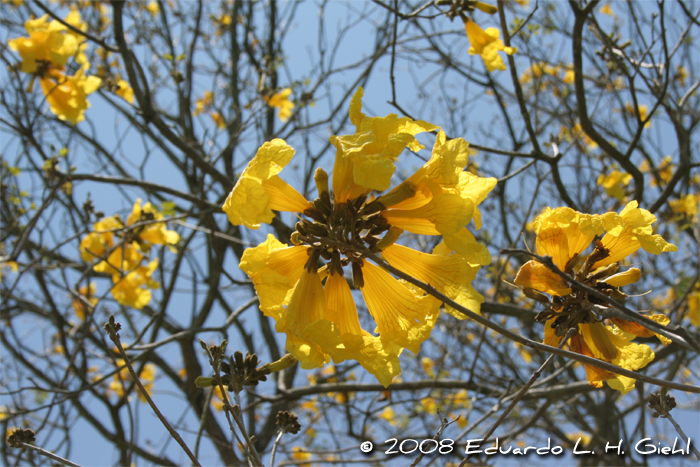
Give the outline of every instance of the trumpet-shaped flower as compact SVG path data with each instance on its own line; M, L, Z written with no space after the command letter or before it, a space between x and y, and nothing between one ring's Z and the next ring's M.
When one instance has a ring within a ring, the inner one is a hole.
M624 299L626 295L619 288L641 280L641 271L635 267L620 273L618 262L642 248L653 254L678 250L675 246L667 242L659 235L653 235L651 225L657 218L647 211L637 207L636 201L631 201L619 214L611 212L600 215L583 214L566 207L545 210L532 224L536 235L536 250L539 255L551 257L555 266L585 285L616 299ZM555 346L571 327L576 330L568 345L575 352L609 362L630 370L638 370L653 360L654 354L648 346L629 342L635 337L651 337L655 333L635 322L616 318L611 319L612 326L605 326L593 311L606 305L597 298L589 296L587 291L566 280L543 264L533 260L524 264L517 273L515 283L523 287L526 294L545 304L548 310L539 314L538 320L545 320L545 343ZM634 388L634 380L602 370L585 364L588 382L599 388L604 380L611 387L625 393ZM596 240L594 250L585 259L581 256L595 238L604 233L602 240ZM651 319L664 326L671 320L664 315L652 315ZM664 345L670 343L667 338L657 335ZM551 300L544 294L552 296Z
M467 20L465 23L466 34L471 46L468 52L471 55L479 55L481 56L488 71L492 72L496 70L506 70L506 66L502 58L497 52L502 51L509 55L517 52L517 48L513 47L506 47L499 38L501 32L496 28L488 28L484 30L471 20Z
M74 125L83 120L85 110L91 106L87 98L88 95L94 92L100 87L102 80L95 76L85 76L84 72L88 67L85 65L72 76L66 76L56 71L50 70L48 75L40 78L41 87L52 112L61 120L68 120Z
M309 218L298 221L289 246L269 234L266 241L244 252L239 267L251 277L260 299L260 311L276 320L276 330L287 335L286 347L305 369L318 368L332 361L356 360L386 387L400 371L399 356L404 348L415 353L429 336L440 312L440 302L369 262L368 253L381 254L392 265L430 284L462 305L478 312L483 297L470 286L480 266L490 262L490 256L465 227L472 219L478 205L495 184L495 180L485 180L463 170L467 163L468 144L460 139L447 142L443 132L438 133L432 158L405 182L381 196L370 197L372 191L383 191L389 187L395 160L406 146L416 151L424 147L415 140L416 133L438 129L435 125L392 115L385 117L367 117L361 111L361 88L352 99L349 116L356 128L356 134L331 137L337 153L330 192L328 175L318 168L315 179L320 196L310 203L277 176L295 152L282 140L274 140L263 145L245 170L223 206L232 223L256 228L271 221L275 211L298 212ZM443 235L443 242L430 254L417 252L395 243L404 230L431 235ZM345 269L351 271L353 287L359 291L376 326L374 334L362 328L351 286L345 276Z
M75 34L66 34L67 27L57 21L48 21L48 14L39 18L27 20L24 25L30 37L21 37L8 41L8 46L19 53L22 58L20 70L25 73L37 73L49 67L58 70L62 70L70 57L76 54L79 45Z

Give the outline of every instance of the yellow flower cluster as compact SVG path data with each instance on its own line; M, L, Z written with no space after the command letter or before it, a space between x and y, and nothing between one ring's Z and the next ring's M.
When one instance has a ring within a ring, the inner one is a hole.
M176 232L166 229L162 214L147 202L142 208L140 199L135 203L126 223L117 215L101 219L93 225L93 231L83 238L80 244L81 257L85 261L102 260L92 268L98 272L112 274L113 286L111 290L113 296L118 303L140 309L147 305L152 297L151 289L159 288L160 284L151 277L158 265L158 258L144 265L144 253L148 253L152 245L176 245L180 238ZM119 240L115 243L115 234Z
M62 120L67 120L74 124L84 120L84 112L90 105L86 96L97 90L103 81L97 77L84 75L90 66L85 53L88 44L81 35L69 29L57 20L48 21L48 14L36 19L31 19L25 22L25 28L30 37L19 37L8 42L9 48L18 52L22 59L20 70L25 73L33 74L32 82L28 89L30 93L35 77L39 78L42 89L52 112ZM87 26L74 6L64 21L82 31L87 31ZM67 76L62 73L70 57L75 57L76 63L82 66L73 76Z
M468 161L468 143L462 139L447 141L442 130L437 135L431 159L403 183L379 197L371 194L389 189L398 156L407 147L414 151L424 148L415 138L417 134L439 129L436 125L392 114L385 117L369 117L362 113L361 87L351 100L349 116L356 129L355 134L330 137L337 151L330 190L328 174L318 168L315 178L319 197L311 203L278 176L294 155L295 150L279 138L263 144L238 181L223 206L231 223L257 229L261 223L271 223L275 211L303 213L308 219L298 221L289 246L269 234L265 242L244 252L240 266L252 279L259 297L262 313L275 319L277 331L287 335L286 347L306 369L321 367L331 361L356 360L386 387L400 371L398 356L405 347L415 353L429 336L440 312L440 302L367 261L367 253L381 254L391 265L433 286L462 305L477 312L484 298L470 285L480 267L490 263L490 254L465 227L473 219L477 229L482 223L477 206L495 186L497 180L482 178L463 170ZM404 231L426 235L442 236L443 240L430 255L394 243ZM376 336L361 327L351 287L343 274L346 267L351 270L354 288L359 290L376 325Z
M636 201L631 201L620 213L610 212L601 215L584 214L565 207L553 209L547 208L533 223L536 236L536 248L539 255L551 257L554 264L580 282L616 299L627 297L619 288L638 281L641 277L641 271L635 267L620 273L618 263L641 248L652 254L677 251L677 247L667 242L659 234L653 234L651 225L657 220L650 212L639 208ZM572 351L618 365L629 370L641 369L654 359L654 353L648 346L632 343L634 337L652 337L654 333L634 322L614 317L607 326L592 312L596 305L604 306L598 298L590 297L586 291L566 281L542 263L533 260L524 264L518 272L514 282L523 287L527 295L545 304L547 311L541 313L538 319L545 320L545 343L556 347L570 328L578 330L568 343ZM635 379L614 374L585 364L588 381L593 386L602 387L603 380L611 387L625 393L634 387ZM596 241L594 251L584 259L582 254L596 237L603 234L602 240ZM665 326L670 320L666 315L659 314L648 317ZM665 345L669 339L658 336Z

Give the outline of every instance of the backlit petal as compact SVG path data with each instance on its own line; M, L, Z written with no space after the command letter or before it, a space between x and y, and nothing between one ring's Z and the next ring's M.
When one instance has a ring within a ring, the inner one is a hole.
M520 268L514 281L516 284L536 290L547 294L563 296L571 293L571 289L566 284L563 279L541 263L531 260L526 263Z
M435 322L439 314L439 302L429 295L418 296L409 289L380 268L365 261L362 271L364 276L364 285L362 292L369 311L377 324L377 331L383 340L388 341L417 353L421 343L429 337Z

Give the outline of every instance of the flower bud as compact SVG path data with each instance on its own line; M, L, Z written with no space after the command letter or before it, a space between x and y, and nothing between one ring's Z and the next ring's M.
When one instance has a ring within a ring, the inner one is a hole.
M409 181L405 181L386 194L378 198L376 201L382 204L386 208L396 205L414 196L417 191L417 186L413 183Z
M268 371L271 373L277 372L291 367L297 363L297 359L293 355L288 353L278 360L274 362L266 364L262 368L262 370Z

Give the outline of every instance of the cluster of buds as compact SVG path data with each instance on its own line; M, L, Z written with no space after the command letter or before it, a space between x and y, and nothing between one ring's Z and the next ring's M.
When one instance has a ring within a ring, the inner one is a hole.
M29 429L16 428L10 435L7 439L7 443L10 447L17 448L23 448L22 443L31 444L36 440L34 430Z
M676 403L675 398L667 393L664 387L663 390L658 393L651 393L648 407L654 410L652 416L655 418L667 418L670 411L676 407Z
M221 379L222 384L227 387L228 391L238 393L242 390L244 386L257 386L259 382L266 381L269 374L283 370L296 364L297 360L291 354L287 354L277 361L260 366L258 358L256 354L251 354L247 352L245 358L240 351L236 351L232 357L229 357L229 362L224 361L223 356L226 340L221 346L213 346L209 348L210 353L213 357L212 366L215 368L219 368L222 374ZM195 381L196 386L201 388L206 387L215 386L217 383L214 377L207 377L199 376ZM217 348L212 352L213 347Z
M296 223L294 232L291 236L291 241L296 245L308 245L309 259L306 264L306 271L317 271L319 258L328 261L329 274L341 274L344 266L351 265L355 288L364 287L364 282L361 270L364 256L362 252L368 250L376 254L397 239L402 231L394 228L397 232L392 232L392 228L381 213L388 207L416 194L416 186L411 183L405 183L383 196L367 203L367 195L362 195L354 199L341 203L334 203L328 188L328 175L319 167L315 173L315 181L320 196L313 201L313 205L302 213L313 220L303 219Z
M298 417L294 413L286 411L281 411L277 413L277 419L276 424L280 427L280 431L284 433L289 433L294 434L298 433L301 429L301 425L298 420Z

